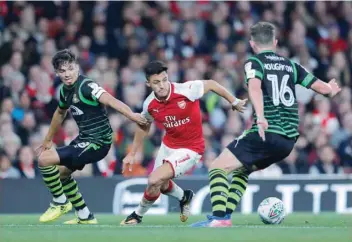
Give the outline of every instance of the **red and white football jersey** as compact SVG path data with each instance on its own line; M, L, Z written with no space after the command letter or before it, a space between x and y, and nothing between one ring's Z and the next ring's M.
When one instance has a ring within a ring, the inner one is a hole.
M202 120L199 102L199 99L204 95L204 85L202 81L197 80L195 81L191 81L184 83L171 83L170 93L166 100L158 100L153 91L144 102L142 114L150 121L154 120L164 125L166 132L162 142L168 147L175 149L182 148L186 148L194 151L199 154L203 154L205 147L202 128Z

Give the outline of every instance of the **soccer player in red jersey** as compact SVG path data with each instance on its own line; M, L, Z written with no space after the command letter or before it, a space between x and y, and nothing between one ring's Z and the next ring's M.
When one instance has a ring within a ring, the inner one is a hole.
M180 203L180 219L183 223L187 220L190 213L190 205L193 195L192 190L184 190L171 180L182 175L199 162L203 153L205 148L202 127L202 120L199 99L208 92L212 91L224 98L231 104L233 110L243 111L246 100L237 99L222 86L215 81L211 80L200 80L190 81L183 83L171 83L168 78L167 70L167 66L163 63L159 61L153 61L146 66L145 71L147 80L146 85L154 91L144 101L142 114L151 122L154 120L160 123L164 126L166 132L154 164L154 171L149 175L148 184L143 197L137 209L120 223L123 225L134 225L142 222L142 217L159 197L161 193L178 199ZM123 160L124 165L124 169L135 161L135 155L149 131L150 125L143 126L139 126L136 131L131 151Z

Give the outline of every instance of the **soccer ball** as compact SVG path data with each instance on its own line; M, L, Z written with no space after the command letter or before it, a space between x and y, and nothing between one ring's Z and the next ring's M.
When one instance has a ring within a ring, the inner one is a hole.
M257 211L263 223L268 224L279 224L284 220L285 216L285 211L283 202L279 199L275 197L269 197L265 199L260 203L260 204Z

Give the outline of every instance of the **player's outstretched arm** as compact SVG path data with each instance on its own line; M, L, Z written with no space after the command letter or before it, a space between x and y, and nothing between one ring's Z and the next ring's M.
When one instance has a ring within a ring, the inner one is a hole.
M259 130L259 134L264 141L265 141L265 131L268 127L268 123L266 119L265 120L264 112L263 93L261 87L261 80L257 78L250 78L248 82L248 90L249 96L254 108L257 118L257 122Z
M55 112L51 121L51 123L47 134L44 140L43 144L36 149L37 156L39 157L41 153L45 150L50 149L52 145L52 140L58 129L61 125L65 118L67 113L67 109L62 109L59 107L58 107Z
M127 156L123 159L123 165L122 172L124 172L126 168L126 166L130 166L129 167L130 172L132 169L132 164L133 164L135 160L135 156L137 152L140 148L143 142L144 138L148 135L150 128L151 124L150 123L148 124L143 126L139 125L138 126L134 136L134 138L131 150Z
M226 99L232 106L233 110L238 110L239 112L243 112L245 108L245 106L247 99L242 100L237 98L230 93L226 88L217 82L213 80L203 80L204 86L204 94L210 91L212 91L218 95Z
M333 79L328 82L330 83L326 83L320 80L315 81L310 88L316 92L326 96L333 97L338 93L342 90L341 89L338 85L335 79Z
M148 122L146 118L142 115L138 113L134 113L130 108L129 106L115 98L110 94L106 92L105 92L99 97L98 101L103 104L109 106L122 114L131 120L135 122L140 125L146 125Z
M324 82L315 77L313 74L308 72L304 67L299 64L293 62L295 68L297 73L297 77L296 84L299 84L307 88L309 88L315 91L316 92L326 96L333 97L338 93L342 90L341 89L338 85L335 79L331 79L328 84Z

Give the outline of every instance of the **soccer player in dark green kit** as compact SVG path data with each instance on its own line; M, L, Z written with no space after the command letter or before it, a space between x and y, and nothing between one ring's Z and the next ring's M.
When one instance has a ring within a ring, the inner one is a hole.
M254 108L254 122L252 127L228 145L226 149L213 161L209 168L210 193L212 208L212 213L207 220L193 224L192 227L228 227L232 225L231 215L246 190L249 174L257 170L264 169L274 163L281 161L290 154L299 135L298 130L299 121L298 104L296 100L295 85L298 84L332 98L341 90L334 79L327 83L323 82L307 71L300 65L275 53L277 42L275 35L275 27L269 22L259 22L251 27L250 32L251 36L250 43L255 55L247 60L244 67L249 96ZM227 175L232 172L232 179L229 185Z
M58 218L72 209L72 205L76 210L77 218L64 223L67 224L96 224L97 220L89 210L78 189L77 183L70 175L76 170L82 170L85 165L91 163L96 162L102 159L107 155L112 143L112 136L113 132L109 122L105 106L111 107L139 125L143 125L147 124L147 120L139 113L133 113L129 107L109 94L97 83L89 78L79 74L79 68L76 57L71 51L65 49L56 53L52 60L52 63L57 76L63 83L60 92L59 106L55 112L51 122L49 130L42 145L37 150L39 168L42 174L44 182L51 192L53 199L48 209L40 218L40 222L49 222ZM79 135L67 146L52 149L52 140L59 127L65 118L68 108L79 128Z

